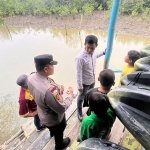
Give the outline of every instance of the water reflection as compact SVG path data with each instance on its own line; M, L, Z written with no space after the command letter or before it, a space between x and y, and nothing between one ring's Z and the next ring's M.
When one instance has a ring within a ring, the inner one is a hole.
M99 37L99 40L104 40L106 43L107 38L107 34L108 33L94 30L85 30L87 31L81 30L79 35L79 30L67 30L67 34L66 35L66 30L60 29L52 29L44 28L46 29L36 28L37 29L29 28L30 29L25 28L21 28L9 27L9 30L8 32L7 28L5 27L0 27L0 39L1 41L10 40L10 35L11 33L12 37L15 35L22 34L23 34L27 36L32 33L36 36L38 34L42 32L46 34L51 34L53 38L54 37L60 40L65 40L66 44L70 46L71 47L75 47L77 43L81 43L81 44L85 41L81 41L81 36L89 34L93 34ZM150 42L149 43L150 38L146 38L133 36L123 35L116 34L115 39L117 42L121 42L123 44L128 44L132 42L135 44L142 42L145 45L149 44ZM10 31L10 34L9 34L9 31Z
M81 30L79 35L79 30L67 30L67 36L65 30L59 29L43 29L21 28L17 28L9 27L10 35L11 33L12 41L6 27L0 27L0 53L1 57L0 62L0 78L1 82L0 91L0 143L2 143L9 138L9 137L20 129L20 125L25 121L25 119L21 119L18 114L18 100L19 88L16 84L16 80L19 75L24 73L29 74L35 70L33 60L34 56L41 54L48 53L53 54L55 60L58 60L58 64L55 68L55 73L53 77L59 85L60 84L65 85L65 87L71 86L76 90L75 71L75 57L84 47L84 40L87 34L93 34L97 36L99 40L98 45L96 51L102 51L106 48L107 33L93 30L86 30L88 31ZM114 44L112 55L110 63L110 68L115 69L122 68L124 64L124 58L128 50L133 49L139 50L145 45L149 44L150 39L148 38L126 36L124 35L117 35L115 39ZM97 77L98 75L99 71L103 69L104 56L97 60ZM116 74L118 80L120 75ZM96 81L96 86L100 85Z
M8 139L15 134L15 133L19 128L20 130L20 124L18 123L20 119L20 118L16 112L16 106L18 106L17 102L15 102L11 100L9 99L11 99L11 95L9 94L4 97L5 100L4 101L0 101L0 139L1 143L7 139ZM0 100L2 100L1 98Z

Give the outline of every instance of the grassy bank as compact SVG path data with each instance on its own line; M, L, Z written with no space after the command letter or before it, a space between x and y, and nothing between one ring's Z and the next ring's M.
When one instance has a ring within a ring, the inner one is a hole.
M0 22L3 23L5 19L5 18L14 16L19 15L35 15L33 16L40 15L40 16L47 15L53 15L56 17L60 16L61 17L72 16L74 19L77 13L82 13L86 16L88 16L92 14L94 10L105 10L107 15L107 17L109 17L113 2L113 0L34 0L36 1L30 0L0 0ZM122 0L122 2L120 10L121 14L136 16L140 14L141 18L141 19L145 19L149 16L150 12L150 1L148 0Z

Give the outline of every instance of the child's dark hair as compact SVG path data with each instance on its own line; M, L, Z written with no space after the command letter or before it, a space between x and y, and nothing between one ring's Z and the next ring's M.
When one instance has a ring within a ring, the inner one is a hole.
M128 53L129 59L133 60L132 61L132 66L134 66L135 61L141 58L141 56L139 52L135 50L130 50Z
M89 104L92 112L93 110L95 114L99 117L101 117L105 115L109 106L110 106L107 96L99 92L91 92L89 96L89 97L88 101L89 99Z
M102 86L107 87L109 87L113 85L114 84L115 76L114 72L112 70L108 69L104 69L104 70L100 72L99 77L100 82Z
M98 42L98 38L96 36L92 35L88 35L85 39L85 45L86 43L90 44L94 44L94 42L97 46Z

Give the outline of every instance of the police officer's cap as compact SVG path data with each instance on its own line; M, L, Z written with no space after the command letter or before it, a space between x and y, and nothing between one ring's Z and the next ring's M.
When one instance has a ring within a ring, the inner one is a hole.
M21 75L17 78L17 79L16 83L20 86L23 87L27 87L28 86L27 83L28 76L24 74L23 74Z
M49 64L50 65L56 65L57 63L58 62L53 60L53 56L49 54L44 54L42 55L41 55L34 57L35 65L37 67L43 67Z

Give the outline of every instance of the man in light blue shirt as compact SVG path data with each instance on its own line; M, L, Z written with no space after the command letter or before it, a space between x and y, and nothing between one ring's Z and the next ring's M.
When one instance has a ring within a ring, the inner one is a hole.
M78 116L79 121L81 121L83 120L82 111L82 105L85 95L87 91L88 90L94 87L95 83L95 79L96 65L96 58L98 58L103 55L105 55L105 52L103 52L96 54L94 51L98 44L98 38L96 36L92 35L88 35L85 40L85 49L83 50L77 55L76 60L76 77L78 88L79 93L80 93L77 100L77 104Z

